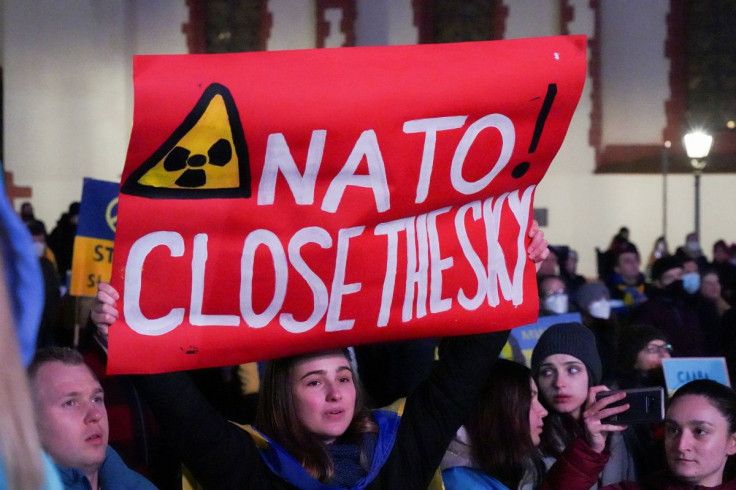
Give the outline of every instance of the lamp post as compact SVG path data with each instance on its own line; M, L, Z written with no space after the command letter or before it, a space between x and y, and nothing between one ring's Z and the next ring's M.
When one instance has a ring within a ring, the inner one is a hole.
M707 164L707 158L714 138L710 135L701 131L695 131L685 135L683 139L686 151L693 169L694 177L694 191L695 195L694 210L694 230L700 238L700 179L703 170Z

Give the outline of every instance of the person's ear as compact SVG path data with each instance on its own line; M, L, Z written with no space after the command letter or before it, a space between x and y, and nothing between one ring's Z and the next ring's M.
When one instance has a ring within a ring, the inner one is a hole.
M731 456L732 455L736 454L736 432L734 433L733 433L728 436L727 447L727 455Z

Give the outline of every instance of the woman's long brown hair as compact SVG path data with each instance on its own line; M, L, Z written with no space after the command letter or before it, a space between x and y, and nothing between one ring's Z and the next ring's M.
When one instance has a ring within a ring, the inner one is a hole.
M300 463L310 475L322 482L329 482L334 475L334 465L323 442L307 431L297 417L291 388L291 372L296 362L302 358L319 355L319 353L288 357L270 361L266 368L262 382L256 420L256 427L279 444ZM366 470L371 455L365 454L361 443L364 433L378 433L378 427L370 411L364 404L363 390L353 372L356 394L354 415L351 423L341 438L341 442L351 442L359 445L361 462ZM347 350L341 350L343 354L349 362L350 356Z
M537 482L541 477L544 467L539 453L532 440L529 424L529 416L532 400L531 386L532 374L529 368L516 362L500 359L495 364L471 415L465 426L471 442L471 449L474 463L482 470L500 481L510 488L517 488L528 469L536 472Z

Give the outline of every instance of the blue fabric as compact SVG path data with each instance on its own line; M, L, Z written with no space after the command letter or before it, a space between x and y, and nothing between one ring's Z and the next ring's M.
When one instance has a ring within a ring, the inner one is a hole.
M278 475L287 482L303 490L337 490L343 488L324 484L314 478L289 454L280 446L263 434L258 434L269 443L267 447L259 447L260 454L264 462L274 474ZM372 413L379 427L379 431L371 467L367 475L357 481L351 489L362 489L372 482L379 472L389 455L394 444L399 423L401 418L396 412L389 410L376 410Z
M44 302L44 285L39 261L33 250L31 236L26 226L12 207L4 191L5 187L4 175L0 171L0 186L3 190L0 194L0 235L1 245L5 267L5 278L12 306L20 352L20 356L25 366L29 364L35 352L37 334L41 318Z
M44 452L43 456L43 460L45 479L44 483L41 488L41 490L62 490L62 485L55 467L50 458ZM7 484L4 464L0 464L0 488L7 488Z
M467 489L498 490L509 490L509 488L494 478L476 469L468 467L459 466L451 468L442 471L442 479L446 490L463 490Z
M98 484L105 490L156 490L155 486L143 476L128 468L117 453L109 445L106 452L106 458L98 472ZM74 468L70 468L57 465L57 469L61 477L65 490L92 490L90 483L84 474L80 471Z

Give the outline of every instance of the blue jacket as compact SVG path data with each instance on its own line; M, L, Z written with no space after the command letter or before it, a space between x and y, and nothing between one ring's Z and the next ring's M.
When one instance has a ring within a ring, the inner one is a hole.
M46 453L42 453L45 478L45 480L40 490L61 490L62 486L55 466ZM6 488L8 485L5 472L5 465L0 462L0 488Z
M457 466L442 471L442 480L447 490L462 489L468 489L472 488L476 489L493 490L509 490L507 486L480 470L463 466Z
M99 485L106 490L157 490L154 485L141 475L128 468L114 449L108 446L106 453L106 458L98 472ZM90 482L82 472L74 468L63 467L57 464L56 466L62 481L65 490L92 490Z
M247 426L243 428L251 435L264 462L274 474L278 475L285 481L297 488L312 490L336 490L340 487L323 484L313 478L302 466L297 460L276 443L253 427ZM363 488L370 482L374 480L386 461L393 447L404 406L403 398L388 409L374 410L373 415L379 427L378 437L370 469L367 475L355 484L355 488Z

